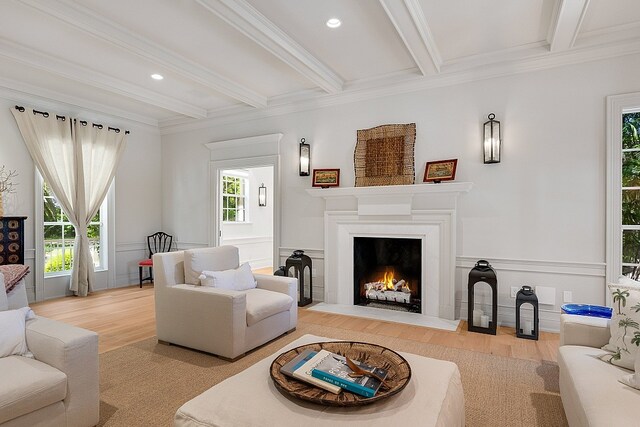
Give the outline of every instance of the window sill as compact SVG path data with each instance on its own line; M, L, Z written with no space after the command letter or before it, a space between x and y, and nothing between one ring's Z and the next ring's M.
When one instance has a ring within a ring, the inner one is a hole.
M63 277L72 275L71 274L71 270L59 272L51 273L45 273L44 277L45 279ZM102 268L94 270L94 273L99 273L108 271L108 269L105 269Z

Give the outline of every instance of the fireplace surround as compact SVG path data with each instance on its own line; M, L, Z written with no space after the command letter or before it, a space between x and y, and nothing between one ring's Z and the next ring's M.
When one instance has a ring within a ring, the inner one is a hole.
M420 314L411 314L415 316L430 316L451 320L455 320L455 273L457 200L460 194L468 192L473 183L463 182L372 187L317 189L307 189L310 196L325 198L324 229L324 302L330 305L354 306L354 242L356 238L367 237L415 239L421 243L421 268L420 277L421 289Z

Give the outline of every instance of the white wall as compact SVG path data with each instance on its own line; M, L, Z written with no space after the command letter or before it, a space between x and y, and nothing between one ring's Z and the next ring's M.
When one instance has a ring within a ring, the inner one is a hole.
M137 283L137 262L144 256L143 245L145 237L161 227L161 212L159 208L161 204L161 152L159 146L160 137L157 130L146 126L139 126L126 120L105 116L95 113L88 115L77 114L77 110L50 100L44 101L0 92L0 163L18 171L17 203L16 214L29 216L25 224L25 256L32 272L26 277L30 302L35 300L35 282L38 270L42 271L41 265L36 268L35 261L34 209L35 203L35 167L27 150L10 110L16 104L62 114L72 114L131 131L123 158L116 174L115 183L116 192L115 199L116 228L115 233L116 260L110 260L110 268L116 269L116 282L109 286ZM46 292L42 295L38 295L38 299L60 296L51 294Z
M248 173L247 180L249 186L247 203L248 221L241 223L223 223L222 230L223 244L237 246L239 249L240 263L249 262L253 268L272 267L273 261L273 167L257 167L244 169ZM258 188L263 182L267 190L267 207L258 207Z
M422 181L425 161L458 157L457 180L474 182L474 188L460 199L458 213L457 312L466 319L466 275L476 259L489 259L498 271L500 315L504 324L513 324L513 300L509 295L510 287L524 284L550 286L557 289L555 304L541 307L542 327L556 329L563 290L572 290L574 302L604 303L605 217L605 96L640 90L640 63L638 55L629 56L440 88L242 122L218 123L212 127L162 136L163 165L168 172L164 178L163 219L165 227L175 229L183 238L201 240L206 236L198 232L209 222L206 206L208 159L203 144L212 141L281 132L282 210L281 255L288 255L292 248L306 249L314 255L314 270L322 272L323 224L323 200L309 197L304 190L311 187L310 178L297 176L298 139L305 137L312 147L312 168L341 168L341 186L354 186L353 153L357 130L388 123L417 123L415 158L417 180ZM502 164L484 165L481 158L481 125L492 111L502 123L504 144ZM322 277L316 277L313 284L321 287Z

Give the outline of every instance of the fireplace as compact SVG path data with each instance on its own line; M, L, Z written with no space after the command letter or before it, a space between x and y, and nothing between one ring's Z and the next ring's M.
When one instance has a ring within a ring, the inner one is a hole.
M422 238L360 237L354 237L353 243L354 305L360 305L416 313L422 313Z
M347 188L343 187L327 189L306 189L309 195L325 199L323 260L324 264L324 305L340 310L345 314L361 313L376 319L385 318L395 322L400 318L440 318L438 325L448 324L453 330L457 327L455 299L456 225L456 213L458 196L469 191L472 183L455 182L451 183ZM393 237L418 240L421 246L420 261L414 264L420 266L421 310L419 314L363 307L354 301L360 300L360 292L355 293L354 250L355 239L360 237Z

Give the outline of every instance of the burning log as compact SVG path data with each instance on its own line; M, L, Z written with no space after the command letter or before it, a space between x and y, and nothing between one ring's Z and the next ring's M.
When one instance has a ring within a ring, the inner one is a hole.
M376 290L372 289L366 291L365 295L368 299L386 301L390 301L404 303L410 303L410 293L401 291L392 291Z

